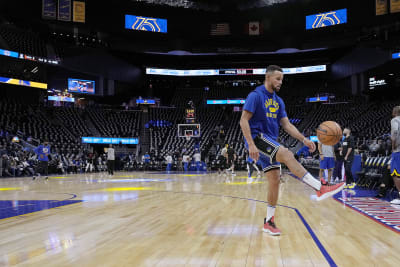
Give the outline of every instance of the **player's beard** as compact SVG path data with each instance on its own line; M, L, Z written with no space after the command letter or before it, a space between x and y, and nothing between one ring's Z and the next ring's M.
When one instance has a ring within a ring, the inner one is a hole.
M272 86L274 92L278 93L280 91L280 87L278 87Z

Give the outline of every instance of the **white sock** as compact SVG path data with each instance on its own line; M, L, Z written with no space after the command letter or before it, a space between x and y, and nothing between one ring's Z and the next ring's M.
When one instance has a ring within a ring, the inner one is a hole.
M267 208L267 213L266 220L267 222L274 216L276 207L274 206L268 205Z
M253 164L254 169L255 168L258 173L260 172L259 169L256 164Z
M310 173L307 172L302 179L302 181L314 188L314 189L319 190L320 190L321 186L321 182L313 177Z

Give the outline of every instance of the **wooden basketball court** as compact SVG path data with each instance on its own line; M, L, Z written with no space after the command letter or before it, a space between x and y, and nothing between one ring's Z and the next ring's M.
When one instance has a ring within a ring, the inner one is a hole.
M267 184L264 178L248 180L243 172L234 177L205 174L129 173L121 172L111 177L105 174L71 175L52 177L47 181L41 179L33 181L29 178L0 179L0 266L221 266L400 266L400 234L332 199L317 203L313 189L286 174L282 183L279 204L276 214L276 222L283 234L277 238L262 232L263 219L266 212L266 198Z

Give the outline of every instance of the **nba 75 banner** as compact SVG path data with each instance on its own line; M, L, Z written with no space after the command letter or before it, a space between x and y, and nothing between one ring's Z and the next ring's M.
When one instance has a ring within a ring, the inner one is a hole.
M143 31L145 31L167 33L167 21L166 19L154 18L139 16L131 15L125 15L125 28L127 29Z
M347 23L347 9L342 9L338 10L332 11L306 16L306 28L307 30L312 29L321 28L329 26L333 26L341 24Z
M42 0L42 16L43 18L52 19L56 19L57 9L57 7L56 0Z
M71 21L71 0L59 0L58 3L58 20L65 21Z

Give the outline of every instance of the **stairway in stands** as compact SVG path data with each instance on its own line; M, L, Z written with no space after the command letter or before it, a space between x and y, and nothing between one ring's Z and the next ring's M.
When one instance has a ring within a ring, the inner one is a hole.
M100 133L95 126L88 115L87 117L86 115L85 119L85 123L92 134L92 136L99 137L101 137L101 134Z
M146 107L146 109L143 109L141 121L140 137L139 142L141 149L141 154L143 154L146 152L150 152L150 132L149 128L146 128L145 125L149 120L149 111Z

